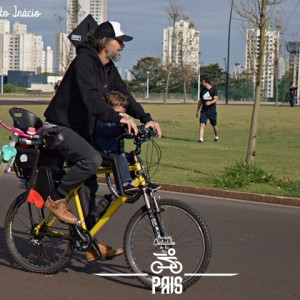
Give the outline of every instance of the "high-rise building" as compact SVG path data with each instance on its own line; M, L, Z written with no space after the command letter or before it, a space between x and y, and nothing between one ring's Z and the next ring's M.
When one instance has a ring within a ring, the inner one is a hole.
M68 39L68 34L66 33L57 33L56 38L56 66L57 70L56 73L60 75L63 75L71 61L72 61L74 53L71 49L73 49L73 46Z
M25 24L21 24L17 21L16 21L13 26L13 33L17 34L15 35L23 34L27 33L27 25Z
M56 40L56 60L57 70L58 74L63 75L67 68L67 67L74 57L75 55L75 48L71 44L67 38L68 34L74 30L80 22L89 14L91 14L98 24L99 24L107 20L107 0L67 0L67 6L66 29L66 33L58 33Z
M10 24L9 20L0 20L0 75L7 75L8 70L17 71L31 71L36 73L40 73L44 69L43 62L43 43L42 36L35 35L34 33L27 33L27 25L16 22L13 25L13 31L14 32L10 33ZM53 57L52 62L48 61L48 65L53 64Z
M264 52L263 70L262 81L262 96L266 98L273 98L274 92L274 76L275 72L274 68L275 64L275 59L279 59L279 45L280 31L270 31L266 30L266 38ZM246 38L246 64L245 64L247 72L252 73L253 75L253 82L256 82L256 78L258 69L258 63L260 36L260 30L256 29L247 29Z
M235 78L239 78L240 75L243 74L245 68L244 67L244 66L238 63L237 62L234 66L233 73L233 77Z
M44 69L44 62L43 58L44 54L43 45L43 41L42 36L34 36L34 70L38 73L42 73Z
M13 32L13 43L14 47L13 51L14 57L14 68L11 68L11 70L30 71L35 71L35 37L33 33L29 33L22 31L25 27L27 31L27 25L23 26L14 26L13 28L18 30ZM19 28L22 28L22 30L18 31ZM16 24L19 25L24 25L22 24Z
M281 57L280 57L278 61L278 79L280 80L285 75L287 70L288 70L288 63L286 59L287 58Z
M50 46L47 46L46 50L43 51L43 62L42 67L43 65L42 72L53 73L53 51Z
M199 48L200 32L196 29L194 27L192 22L187 22L182 20L175 23L175 27L169 27L164 29L163 36L163 65L166 66L170 64L180 65L182 63L186 65L190 65L192 67L197 71L198 70L199 52Z
M10 22L7 20L1 19L0 22L0 75L7 75L7 70L9 69L10 55L11 55L10 50Z
M98 24L99 24L107 20L107 0L90 0L90 12Z
M1 19L0 20L0 33L4 34L6 33L10 33L10 24L9 20Z
M107 17L107 0L67 0L67 20L66 18L67 23L66 30L68 34L89 14L91 14L97 22L98 24L106 21Z

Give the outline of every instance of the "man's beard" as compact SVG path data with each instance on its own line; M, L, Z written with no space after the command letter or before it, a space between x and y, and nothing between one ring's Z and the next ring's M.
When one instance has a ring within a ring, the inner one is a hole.
M121 58L121 54L119 53L114 53L110 52L112 53L108 53L108 57L115 62L119 62Z

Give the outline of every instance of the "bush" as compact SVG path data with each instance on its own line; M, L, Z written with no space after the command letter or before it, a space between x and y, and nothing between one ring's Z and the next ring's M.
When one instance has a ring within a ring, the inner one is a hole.
M240 188L248 185L251 183L264 183L269 184L275 186L282 186L282 180L276 179L274 175L268 173L256 164L250 165L240 161L241 162L236 162L231 166L225 169L225 173L223 174L214 176L213 181L215 187L230 188Z
M4 84L3 88L3 92L6 93L21 93L26 92L26 89L25 88L16 86L12 84Z

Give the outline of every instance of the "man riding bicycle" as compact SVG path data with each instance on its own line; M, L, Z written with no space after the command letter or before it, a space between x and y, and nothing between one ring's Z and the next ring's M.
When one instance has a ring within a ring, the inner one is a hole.
M87 40L76 48L77 55L70 65L56 93L52 99L44 114L46 121L43 128L43 134L48 146L59 150L72 165L69 172L64 176L56 190L46 200L45 207L59 219L67 223L75 224L77 219L71 212L65 200L65 196L80 183L85 182L80 191L80 198L86 201L82 203L88 230L96 223L89 213L95 204L94 196L97 189L96 171L102 163L102 159L99 153L90 143L96 120L106 121L128 125L128 131L137 134L137 124L128 116L121 116L110 106L104 101L104 95L111 90L119 91L128 97L129 102L127 114L139 120L147 126L157 129L158 136L162 136L160 127L133 97L118 72L113 61L119 61L125 42L131 41L132 37L124 34L119 23L107 21L99 25L93 34L89 34ZM112 257L124 253L121 248L114 250L98 241L98 247L104 257Z

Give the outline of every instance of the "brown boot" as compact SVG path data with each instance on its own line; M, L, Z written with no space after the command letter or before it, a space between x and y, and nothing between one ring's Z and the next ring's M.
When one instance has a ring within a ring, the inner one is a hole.
M60 220L66 223L71 224L76 224L78 220L77 219L71 212L66 201L64 199L62 200L53 201L50 197L49 195L45 203L45 207L54 215Z
M111 247L100 242L97 242L97 245L100 251L104 258L110 258L121 255L124 252L122 248L118 248L114 250ZM88 249L90 250L86 251L86 259L88 262L92 262L100 258L94 249Z

